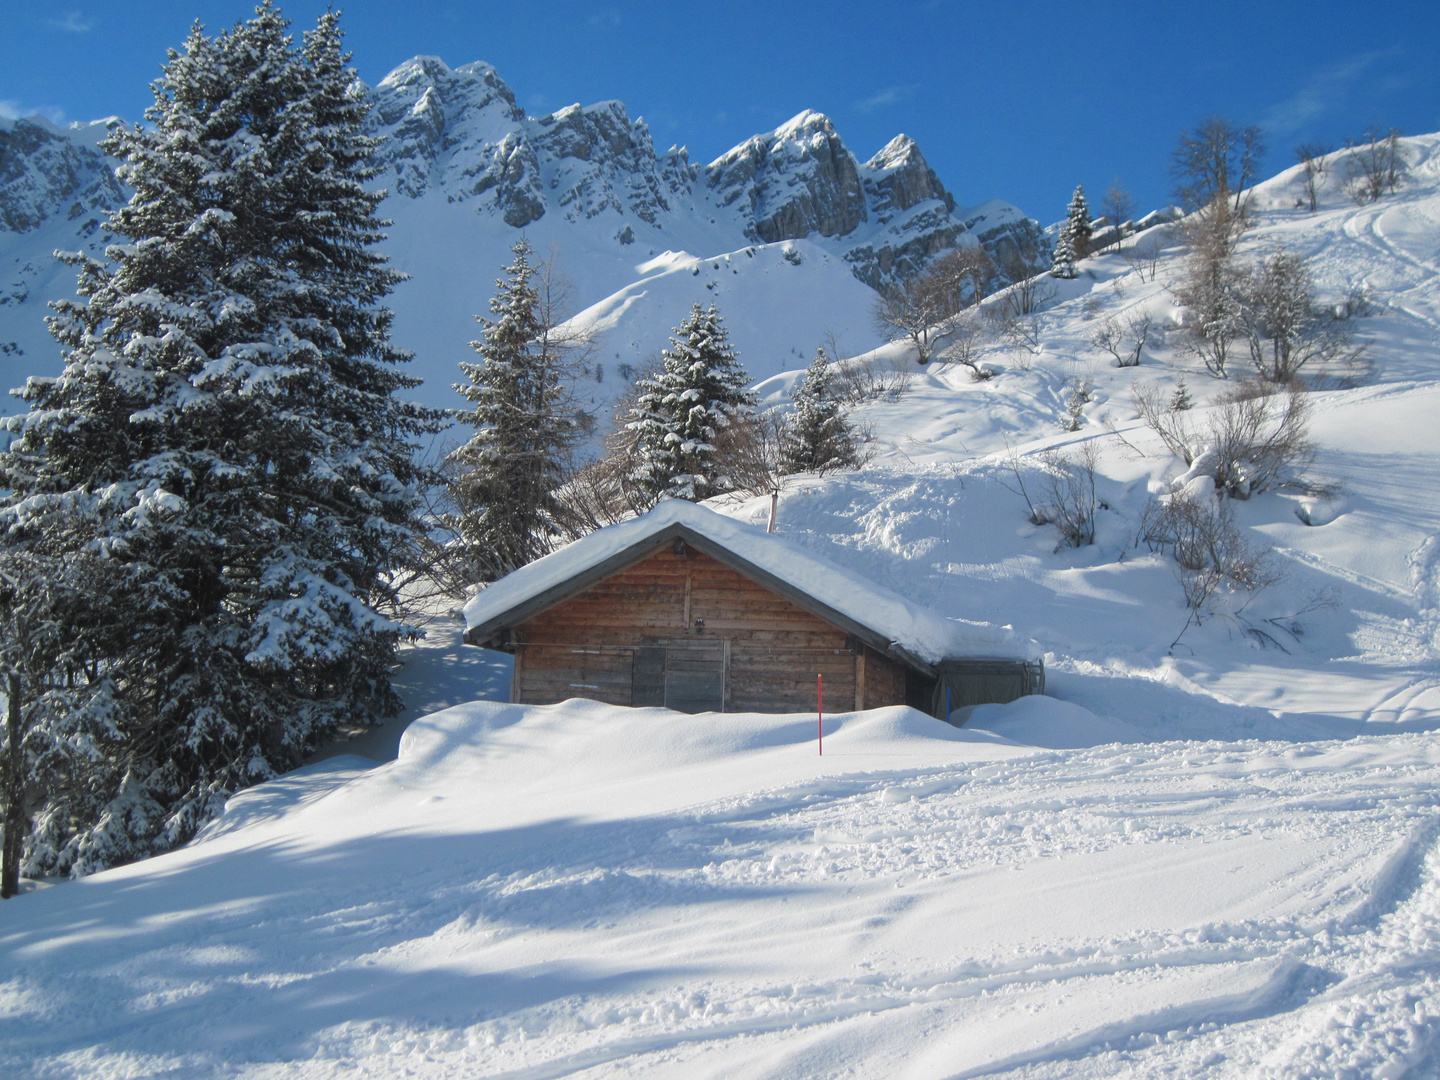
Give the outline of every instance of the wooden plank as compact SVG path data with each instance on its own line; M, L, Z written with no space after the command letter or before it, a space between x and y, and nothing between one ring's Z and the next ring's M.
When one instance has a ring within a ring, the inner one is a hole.
M632 701L635 706L663 706L665 702L665 671L666 651L665 647L644 647L635 649L633 663L632 690Z

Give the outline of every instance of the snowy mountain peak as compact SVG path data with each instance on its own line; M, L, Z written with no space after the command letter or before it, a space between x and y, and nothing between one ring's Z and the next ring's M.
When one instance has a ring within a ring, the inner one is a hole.
M113 174L114 163L96 145L118 121L103 121L63 131L40 116L0 121L0 227L17 233L31 231L56 214L65 213L71 220L102 212L125 202L126 193Z
M845 147L828 116L807 109L771 132L754 136L721 156L709 165L707 183L725 207L737 203L748 209L753 237L768 242L802 238L814 231L826 237L848 234L869 217L856 159Z
M915 141L905 134L899 134L863 166L866 187L871 196L872 205L877 214L889 211L904 211L927 199L936 199L946 204L947 209L953 210L956 202L929 166Z

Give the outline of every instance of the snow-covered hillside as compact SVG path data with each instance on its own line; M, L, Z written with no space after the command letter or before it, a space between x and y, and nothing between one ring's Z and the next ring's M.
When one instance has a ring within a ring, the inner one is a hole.
M1011 705L960 731L903 707L829 718L824 757L815 755L814 717L674 714L574 702L540 709L476 702L415 723L393 765L340 758L246 792L188 849L13 900L3 911L0 1056L10 1076L834 1077L1077 1076L1399 1076L1429 1050L1440 939L1440 869L1432 852L1440 758L1431 736L1368 736L1345 743L1168 742L1035 751L1093 737L1098 720L1072 705ZM1103 737L1140 735L1110 722Z
M827 116L807 110L775 130L752 137L707 166L691 163L683 146L657 154L644 120L631 120L620 101L571 106L544 117L528 117L493 67L479 62L452 69L435 57L416 57L370 88L379 185L392 192L382 211L394 222L385 248L395 266L412 276L392 296L395 342L415 352L414 372L426 380L414 395L430 405L461 406L452 388L498 277L520 235L544 258L552 256L573 302L602 332L579 401L592 406L603 424L629 373L657 354L693 302L717 302L731 322L733 344L756 379L771 377L811 356L828 331L857 351L880 344L870 317L874 286L921 266L929 256L960 243L981 243L999 257L1036 242L1038 228L1017 209L999 200L959 207L911 140L900 135L863 164L846 148ZM0 381L16 387L30 374L55 375L61 359L43 324L48 300L73 294L74 272L52 259L56 249L103 253L105 212L126 197L96 146L106 123L62 131L41 120L0 121ZM16 411L19 404L0 397L0 413Z
M1279 489L1234 504L1243 537L1269 546L1285 580L1250 599L1238 595L1173 645L1188 617L1172 560L1136 542L1141 512L1184 468L1133 415L1131 384L1151 380L1167 395L1185 378L1199 425L1224 387L1176 349L1179 234L1151 231L1131 251L1086 260L1036 316L1031 347L989 338L977 358L1001 371L983 382L943 359L913 373L906 395L862 407L878 454L863 472L790 479L778 503L781 533L939 613L1011 625L1046 648L1050 698L975 709L958 729L902 708L826 717L825 757L815 754L815 716L681 715L576 702L536 709L464 699L504 685L503 668L471 650L452 668L445 634L411 652L406 693L436 712L409 727L395 762L335 757L240 795L191 846L160 858L31 893L0 908L0 1061L16 1076L976 1077L1424 1077L1440 1070L1440 302L1440 135L1401 140L1406 172L1398 193L1359 207L1344 192L1346 156L1335 155L1318 214L1301 208L1298 169L1258 186L1243 261L1285 249L1301 255L1330 302L1362 288L1373 309L1353 322L1363 361L1315 380L1310 477L1336 485L1324 496ZM811 268L845 269L835 251L815 239L734 245L728 259L653 258L639 287L592 310L611 330L686 277L717 286L736 265L773 277L794 271L785 243ZM1029 524L1018 483L1040 484L1039 453L1097 448L1097 542L1057 551L1054 528ZM1144 312L1157 328L1135 368L1120 368L1091 342L1096 326ZM1077 379L1091 384L1077 432L1058 423ZM742 520L764 521L767 500L719 506ZM907 348L890 344L875 359L904 366Z

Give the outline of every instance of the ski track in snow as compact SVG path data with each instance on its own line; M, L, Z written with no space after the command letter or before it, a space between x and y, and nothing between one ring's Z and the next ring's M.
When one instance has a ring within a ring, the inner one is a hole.
M1154 1058L1219 1062L1243 1075L1336 1075L1298 1070L1325 1046L1318 1070L1344 1058L1365 1072L1397 1054L1424 1057L1440 961L1439 749L1431 735L1341 743L1123 744L917 769L836 775L725 797L670 813L451 836L448 857L420 832L410 854L381 837L317 847L302 832L382 781L381 773L319 774L291 832L285 818L254 819L219 837L241 845L207 859L207 842L170 857L173 879L90 880L48 927L3 935L10 982L0 984L0 1040L11 1076L259 1076L287 1074L464 1075L535 1078L692 1068L712 1057L753 1075L819 1075L803 1063L869 1046L881 1075L1042 1075L1063 1065L1097 1075ZM1098 937L1062 912L1026 913L1011 927L982 897L1014 874L1050 883L1050 904L1090 909L1196 861L1209 873L1251 875L1273 846L1289 878L1264 873L1199 922L1120 918ZM934 923L969 917L998 932L917 950ZM989 1024L1009 1035L939 1052L920 1030L982 1032ZM1087 1000L1121 1003L1126 1011L1097 1024ZM125 899L133 889L158 893L144 909ZM1309 1034L1301 1041L1272 1038L1299 1023ZM794 1054L793 1070L758 1064ZM1364 1014L1347 1028L1332 1018Z

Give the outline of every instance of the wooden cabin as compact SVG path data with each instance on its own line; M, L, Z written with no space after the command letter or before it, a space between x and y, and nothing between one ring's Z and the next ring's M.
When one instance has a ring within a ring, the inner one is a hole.
M849 711L907 703L938 714L946 705L936 694L945 678L978 663L986 672L986 700L1007 700L1038 690L1036 661L1007 647L935 652L935 641L954 645L956 625L778 538L697 505L671 500L639 519L601 530L497 582L466 605L468 642L514 653L511 701L545 705L577 696L625 706L662 706L681 712L794 712L817 707L817 676L822 677L826 711ZM951 687L950 708L977 703Z

